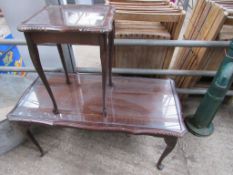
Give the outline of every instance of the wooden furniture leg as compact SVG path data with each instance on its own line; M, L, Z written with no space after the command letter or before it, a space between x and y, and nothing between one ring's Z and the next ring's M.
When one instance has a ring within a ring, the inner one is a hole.
M25 33L25 36L29 51L30 56L33 64L37 72L43 83L44 84L47 91L52 101L54 107L53 111L56 115L57 114L59 113L56 101L55 100L54 96L47 80L44 72L40 61L39 54L37 46L31 39L30 34Z
M100 36L100 57L101 61L102 75L102 95L103 111L103 115L106 116L106 84L107 64L108 61L107 60L108 55L107 40L107 36L108 35L104 34Z
M64 56L62 49L62 48L61 44L57 44L58 51L59 53L63 68L65 73L66 79L66 83L69 84L70 84L70 81L68 73L66 64Z
M167 145L165 149L159 159L157 163L157 167L160 171L161 170L164 168L164 164L163 166L162 162L166 156L170 154L175 147L178 139L176 138L178 137L166 136L168 137L164 137L164 140Z
M111 32L110 33L108 38L109 40L108 39L109 47L108 45L109 49L108 62L109 66L108 70L109 72L109 86L113 86L112 79L112 63L114 52L114 30Z
M28 137L32 142L38 149L41 155L39 156L43 157L45 153L44 151L37 140L36 139L30 130L30 128L28 128L26 132L27 132L27 135Z

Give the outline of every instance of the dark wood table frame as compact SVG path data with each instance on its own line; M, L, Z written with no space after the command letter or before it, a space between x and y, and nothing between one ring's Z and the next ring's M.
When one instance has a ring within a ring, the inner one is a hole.
M25 92L13 110L8 115L9 121L24 125L24 129L28 128L25 133L36 146L43 157L44 151L30 130L30 125L47 125L55 127L67 127L84 129L96 131L104 131L123 132L136 135L146 135L163 138L167 146L160 157L157 163L157 168L161 170L163 167L162 162L167 155L173 150L176 145L178 138L182 137L186 131L182 118L180 105L173 81L169 80L150 79L135 77L113 77L114 83L114 87L108 89L112 91L107 99L107 106L108 112L106 117L103 117L101 111L101 103L96 103L96 100L101 99L101 87L100 76L91 74L70 74L69 77L72 82L68 88L65 83L61 84L67 78L61 73L55 74L47 73L48 80L52 82L51 86L55 96L58 100L58 104L63 106L63 99L66 104L61 111L63 118L51 112L53 105L48 100L46 90L43 86L43 82L38 77ZM80 104L79 100L81 96L85 98ZM84 86L76 87L81 82ZM93 85L97 88L92 89ZM33 107L34 103L38 106ZM67 93L67 97L63 96ZM164 93L166 96L164 99ZM162 111L166 111L164 114Z
M112 86L112 60L114 43L114 20L113 22L114 9L110 6L98 5L100 6L87 6L83 5L73 6L65 5L67 6L47 6L27 20L17 29L24 32L32 62L41 80L37 79L25 92L16 106L8 115L8 121L22 123L26 125L26 134L39 150L43 157L44 151L30 130L31 124L43 124L52 126L69 127L92 130L107 131L124 132L137 135L149 135L164 138L167 145L157 163L157 168L161 170L163 167L162 162L167 155L173 150L177 142L177 138L182 137L186 130L182 120L181 110L173 80L164 80L127 77L114 77L115 86L111 90L112 92L106 100L107 76L109 79L109 85ZM94 45L100 46L100 55L102 72L102 76L92 75L81 75L72 74L68 75L65 59L62 51L61 44L71 44ZM55 43L57 47L65 74L58 74L46 76L43 70L40 59L38 49L38 44ZM85 19L87 13L99 21L92 26L80 26L81 22L77 25L83 15ZM75 104L69 97L76 97L79 91L84 93L87 99L86 103L79 103ZM37 101L39 105L35 109L27 106L23 106L25 101L29 103ZM60 108L62 119L57 115L59 112L59 106L68 106L64 114ZM37 94L38 99L30 99L30 94ZM69 21L73 22L72 13L75 18L75 25L68 25ZM175 114L168 114L163 112L163 109L168 112L176 110ZM52 101L52 105L47 99L47 91ZM48 81L58 82L50 85ZM64 80L71 87L66 87ZM76 86L81 82L84 86ZM62 104L65 98L66 105ZM102 99L102 104L98 102ZM75 109L76 113L71 113ZM82 13L80 16L77 11ZM106 107L109 109L107 114ZM68 93L67 97L63 95ZM163 94L167 94L166 98ZM115 106L115 110L111 109ZM67 113L71 115L67 117ZM55 97L58 99L56 102Z
M100 45L100 54L102 73L102 87L103 99L102 97L103 103L103 115L106 116L106 85L107 73L109 73L108 78L109 76L109 85L112 86L112 64L113 40L113 32L107 33L100 33L78 32L73 32L55 33L45 32L24 32L27 43L31 59L34 66L36 70L44 84L52 101L54 108L53 113L58 114L59 112L57 104L42 67L37 46L39 44L49 43L53 43L57 44L57 46L66 77L66 83L69 84L71 83L69 77L64 58L64 55L62 51L61 44L72 44L95 45Z

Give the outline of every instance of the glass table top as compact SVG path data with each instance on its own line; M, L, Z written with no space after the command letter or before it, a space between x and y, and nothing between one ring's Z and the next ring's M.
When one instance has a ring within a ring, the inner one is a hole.
M28 19L21 24L17 29L24 32L31 31L55 31L59 32L72 31L78 31L83 32L81 31L98 32L108 32L112 30L112 26L113 20L114 10L111 6L105 5L63 5L57 6L47 6L42 9L38 12L33 15Z
M48 79L58 105L60 114L55 115L52 111L53 106L49 97L40 79L37 79L28 89L19 101L17 105L8 116L8 120L18 122L25 122L50 125L55 126L64 126L96 130L107 130L123 132L129 132L135 134L145 134L154 135L158 134L165 135L171 135L179 137L183 136L186 130L184 125L179 102L175 89L173 81L169 80L127 77L113 77L114 87L107 87L107 116L102 115L102 100L101 76L97 75L86 75L88 74L74 75L70 74L71 85L65 84L65 75L60 74L47 74Z

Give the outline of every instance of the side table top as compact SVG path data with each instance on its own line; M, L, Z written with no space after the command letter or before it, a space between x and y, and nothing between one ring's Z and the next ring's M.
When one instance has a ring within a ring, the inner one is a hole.
M45 7L37 12L28 19L23 22L18 28L19 31L26 32L82 32L86 32L103 33L112 31L112 26L114 14L114 8L108 5L50 5Z

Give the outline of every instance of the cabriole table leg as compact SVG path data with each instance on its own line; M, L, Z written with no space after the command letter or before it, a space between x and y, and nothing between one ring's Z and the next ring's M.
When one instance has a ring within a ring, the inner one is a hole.
M62 48L61 44L57 44L58 51L59 53L63 68L65 73L66 79L66 83L69 84L71 83L69 77L66 64L64 56L62 49Z
M45 153L44 151L37 140L36 139L30 130L30 128L28 128L26 132L28 137L32 142L38 149L41 155L39 156L43 157Z
M107 41L107 36L106 34L102 34L100 37L100 57L101 61L102 75L102 96L103 110L103 114L105 117L107 113L106 108L106 80L107 74L106 76L107 72L106 70L107 68L107 61L108 63L107 59L108 55L109 50L108 52Z
M164 168L164 164L163 166L162 162L166 156L170 154L175 147L177 143L177 139L178 141L177 137L167 136L168 137L164 137L164 140L167 145L165 149L159 159L156 166L157 166L158 169L161 170Z
M113 31L109 33L108 42L109 51L108 54L109 52L108 57L108 63L109 65L108 64L109 68L108 66L109 76L109 86L113 86L112 79L112 62L114 54L114 29Z
M43 83L44 84L47 91L52 101L54 107L53 111L56 115L57 114L59 113L56 101L55 100L54 96L47 80L44 72L40 61L39 54L37 46L32 40L30 36L30 34L26 33L25 32L25 36L29 51L30 56L33 64L37 72Z

